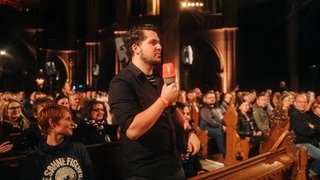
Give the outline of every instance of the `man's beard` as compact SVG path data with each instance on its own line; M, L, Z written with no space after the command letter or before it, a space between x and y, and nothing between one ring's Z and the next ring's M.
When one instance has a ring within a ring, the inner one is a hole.
M152 66L157 66L155 65L161 64L161 57L160 60L156 60L152 59L152 60L145 58L144 54L145 53L141 52L141 58L143 62Z

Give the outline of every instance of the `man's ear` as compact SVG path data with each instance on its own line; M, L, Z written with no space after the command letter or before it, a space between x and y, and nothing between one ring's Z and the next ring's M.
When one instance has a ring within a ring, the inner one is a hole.
M54 128L56 124L54 123L52 118L49 118L48 123L49 121L50 128Z
M135 53L139 53L140 52L140 48L137 44L133 44L132 47L133 52Z

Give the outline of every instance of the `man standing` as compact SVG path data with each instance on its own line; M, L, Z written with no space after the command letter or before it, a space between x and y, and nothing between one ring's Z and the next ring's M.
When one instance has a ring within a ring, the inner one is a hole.
M169 105L177 99L179 89L175 82L169 85L164 84L163 80L154 69L157 65L161 64L161 48L157 27L147 24L145 25L136 26L129 30L125 38L125 45L131 60L127 67L117 74L112 80L110 84L109 95L109 103L112 111L120 127L120 134L121 156L123 164L123 169L122 173L124 179L185 179L181 160L176 147L176 142L175 125L179 125L183 127L189 138L188 143L188 150L194 154L198 153L200 146L200 142L191 127L178 110Z

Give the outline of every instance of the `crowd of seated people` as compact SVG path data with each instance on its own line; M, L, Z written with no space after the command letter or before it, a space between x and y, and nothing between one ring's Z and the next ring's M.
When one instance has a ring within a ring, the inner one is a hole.
M73 135L72 140L77 141L86 145L100 143L106 143L118 140L116 120L113 117L108 105L108 96L106 92L75 92L70 90L58 93L54 96L50 96L40 92L32 92L28 98L22 91L17 93L7 92L0 93L0 157L10 156L28 152L37 148L38 144L42 137L41 132L37 123L37 114L45 107L51 104L56 104L68 107L72 113L73 119L78 126ZM224 115L229 106L234 106L238 113L238 119L237 132L241 138L250 137L251 149L249 157L255 156L259 154L259 146L263 139L265 130L270 128L270 116L275 108L282 108L291 118L296 115L293 110L295 103L299 104L295 97L300 93L288 90L272 92L270 89L259 92L255 90L245 91L240 89L230 92L222 93L216 90L211 90L203 94L199 88L195 88L191 90L181 90L177 100L177 107L179 106L182 112L190 112L191 106L195 106L195 109L199 116L199 127L204 130L208 130L208 136L216 140L219 153L223 159L226 155L226 142L225 132L228 130L224 122ZM316 130L320 129L319 121L320 113L316 111L320 109L320 96L316 96L313 92L305 92L306 100L306 106L303 111L311 118L308 127L312 130L311 139L320 139L320 133ZM195 171L192 176L202 173L203 169L195 163ZM310 170L312 175L320 173L317 170ZM193 117L188 116L190 124L194 123ZM185 151L181 151L182 156L182 160L184 160ZM198 162L199 158L191 158ZM299 130L293 128L297 134ZM298 141L298 145L302 143Z
M89 131L83 131L83 126L90 118L90 125L98 130L99 123L92 123L98 115L102 119L101 123L105 127L103 131L103 139L106 141L98 141L93 138L87 140L83 140L78 137L74 139L85 144L92 144L106 142L117 141L117 127L110 112L108 112L107 103L107 98L103 98L107 94L104 92L99 92L99 100L92 97L98 98L98 96L92 96L83 100L82 94L88 94L90 93L74 92L70 92L66 95L62 93L57 93L56 96L51 96L41 92L32 92L28 98L20 91L17 93L7 91L0 93L0 158L22 154L24 154L36 149L42 137L37 121L37 114L45 107L52 104L56 104L67 107L71 110L74 120L79 126L79 132L86 133L86 137L90 137ZM102 131L97 131L97 134L101 134ZM108 118L112 120L107 121ZM88 111L90 108L90 114Z
M0 158L4 158L29 154L39 149L42 141L46 136L42 132L41 126L38 123L38 116L42 109L56 104L69 109L79 128L74 131L75 133L69 139L84 145L103 143L108 143L119 140L118 139L117 133L118 127L109 111L107 100L108 100L105 92L100 92L95 96L90 95L90 99L86 96L90 93L78 92L70 92L67 94L57 93L54 97L41 92L34 92L30 94L29 98L21 95L21 91L17 93L7 91L0 93ZM1 168L1 177L6 178L13 179L17 178L16 170L11 168L5 164L0 164Z
M197 100L194 89L187 91L182 90L178 98L178 101L185 104L189 107L196 104L200 116L200 120L199 124L201 128L209 130L208 135L212 138L218 140L217 144L219 152L222 156L225 156L225 131L229 130L224 126L223 113L228 106L235 106L238 112L238 122L237 131L240 137L250 137L251 149L249 156L250 158L259 154L259 147L264 138L264 132L268 129L270 129L270 116L272 115L275 108L281 108L288 116L290 111L294 106L295 98L298 92L286 90L273 92L269 89L259 92L255 90L243 91L238 90L233 92L223 93L211 90L205 93L201 101ZM305 92L308 102L305 111L309 112L313 109L313 105L320 101L320 96L315 96L314 92ZM221 99L226 98L230 99L225 102ZM208 101L207 93L211 93ZM210 129L216 130L210 133ZM186 98L183 98L184 94L186 94ZM211 110L207 110L209 106ZM218 133L212 133L214 132L220 132Z

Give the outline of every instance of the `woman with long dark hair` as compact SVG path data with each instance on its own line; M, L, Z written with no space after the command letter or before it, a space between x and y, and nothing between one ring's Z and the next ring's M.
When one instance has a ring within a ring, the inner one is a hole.
M239 105L238 112L238 120L237 131L239 135L241 138L250 137L250 142L251 146L250 150L249 157L252 157L259 154L259 151L260 143L263 139L263 135L262 131L260 131L256 124L254 119L250 110L249 103L245 101L244 101Z

